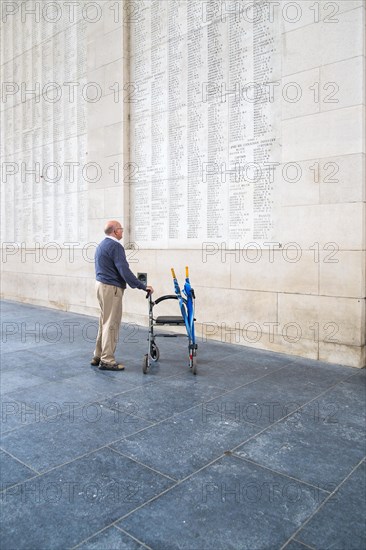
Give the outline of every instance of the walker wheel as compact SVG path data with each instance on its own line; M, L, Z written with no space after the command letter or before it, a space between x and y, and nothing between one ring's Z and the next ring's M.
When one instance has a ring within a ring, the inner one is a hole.
M148 354L145 354L143 360L143 373L146 374L147 374L149 368L148 361Z
M197 373L197 359L195 349L189 359L189 366L192 371L192 372L195 376Z
M160 352L158 346L154 343L152 343L150 349L150 354L151 360L155 362L159 360L160 354Z
M195 354L193 355L192 364L192 371L195 376L197 373L197 359Z

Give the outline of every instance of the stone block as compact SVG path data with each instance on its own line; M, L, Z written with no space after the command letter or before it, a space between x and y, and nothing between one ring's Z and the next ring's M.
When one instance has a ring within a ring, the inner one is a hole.
M365 298L366 292L366 277L365 272L366 258L365 251L345 251L341 250L334 253L331 251L322 251L320 255L320 291L321 295L358 298Z
M23 275L17 272L5 271L7 272L2 271L1 276L1 297L5 299L16 300L20 300L23 294L21 291L21 282L23 279Z
M202 250L189 250L189 252L182 250L158 250L156 253L156 271L157 279L168 294L174 292L174 290L170 268L174 268L180 285L184 283L185 273L185 266L188 265L190 272L191 282L194 287L198 285L202 286L222 289L226 288L230 288L230 279L231 265L230 256L223 257L219 251L214 255L206 256L204 246Z
M320 78L322 94L322 99L320 102L321 111L326 111L344 108L365 103L365 87L364 83L365 69L365 57L362 55L353 58L326 65L320 68Z
M283 332L286 328L289 338L293 337L295 339L299 336L306 339L344 345L359 346L363 344L365 329L365 300L360 299L320 296L312 296L282 294L278 295L278 314L279 330Z
M283 58L283 75L289 75L324 65L358 56L363 54L364 8L361 6L355 9L335 15L334 22L329 21L333 18L328 11L328 20L324 18L323 20L283 34L282 52L286 52ZM307 45L304 51L304 44Z
M113 31L99 36L95 39L96 55L96 66L97 68L101 66L115 61L123 57L123 30L121 26Z
M65 269L62 274L66 276L77 277L83 278L85 280L94 279L95 275L93 256L93 249L91 246L89 251L89 244L85 244L85 248L80 246L76 248L69 248L68 250L64 249L65 263Z
M104 66L105 76L105 94L114 94L114 99L116 99L120 102L123 102L125 94L123 88L127 81L128 81L129 75L127 71L126 60L122 59L119 59L115 61Z
M91 134L90 132L87 136L88 158L88 162L95 161L97 160L93 157L97 156L99 157L98 160L103 155L105 139L105 126L96 128Z
M362 368L366 366L366 346L359 347L339 344L320 342L319 347L319 360L333 363L337 363L349 366L351 367Z
M305 249L320 247L320 251L329 243L335 243L335 247L344 250L361 250L364 242L364 207L362 203L349 203L347 204L339 204L304 206L296 206L283 208L273 232L273 240L283 243L295 242Z
M71 304L75 304L86 305L86 293L84 279L79 277L67 277L55 276L50 278L47 290L47 299L52 306L63 309L68 309Z
M364 109L361 105L347 108L336 110L294 119L285 120L282 124L283 162L289 162L301 160L335 156L339 156L357 153L364 153L365 147L363 136Z
M278 215L283 216L281 208L285 206L313 205L319 203L319 175L321 164L319 160L310 160L298 161L283 163L274 168L274 202L273 209L275 218L278 209Z
M87 80L89 84L94 83L98 91L102 95L106 95L110 92L106 84L106 70L107 66L104 65L92 70L87 70ZM93 97L97 92L91 88L90 93L90 97Z
M114 124L123 120L123 104L114 102L113 94L102 97L97 103L88 103L88 130L92 133L95 129L100 128Z
M104 127L104 139L105 137L104 150L105 156L108 156L120 154L123 152L123 141L124 136L123 129L123 123L122 121L115 124L108 126Z
M263 292L227 289L225 292L217 292L215 288L200 287L198 284L195 289L200 301L199 303L200 321L204 323L215 323L219 326L232 327L237 323L241 326L253 323L264 327L264 323L277 322L277 295L273 292ZM246 330L250 330L249 325Z
M98 219L104 216L104 202L105 196L104 189L94 189L89 191L88 196L88 219Z
M88 41L93 41L97 37L103 34L104 28L104 11L106 11L103 6L104 2L95 2L88 5L84 5L83 20L86 21L86 29L87 37Z
M241 289L262 291L269 292L284 292L306 294L318 294L318 265L316 256L314 251L306 250L301 250L300 246L285 246L284 250L275 249L271 251L267 248L261 250L260 259L256 262L251 262L243 259L242 253L240 264L236 263L235 258L231 258L230 265L231 279L230 286L234 289ZM250 258L249 253L246 257Z
M107 218L121 220L123 219L124 204L124 200L123 193L118 187L114 186L115 187L105 188L104 191L104 216Z
M319 83L320 79L320 70L318 67L313 69L284 77L281 84L282 100L282 120L315 114L320 112L320 104L313 90L314 84Z
M318 177L321 203L347 203L365 202L365 198L366 188L364 184L365 178L365 154L356 154L326 158L317 161Z

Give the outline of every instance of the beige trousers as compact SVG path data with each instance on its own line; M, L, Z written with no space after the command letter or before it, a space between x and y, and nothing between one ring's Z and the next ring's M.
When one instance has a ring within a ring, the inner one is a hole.
M94 356L99 357L104 363L116 363L115 352L119 336L119 332L122 316L122 300L125 289L111 285L109 285L96 281L96 288L97 296L100 307L99 327L98 331Z

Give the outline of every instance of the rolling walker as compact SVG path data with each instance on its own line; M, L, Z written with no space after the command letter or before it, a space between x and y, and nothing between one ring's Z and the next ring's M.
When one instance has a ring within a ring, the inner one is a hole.
M194 317L195 301L195 294L193 289L190 284L188 267L185 267L186 277L183 289L181 290L173 268L171 270L174 286L175 294L162 296L153 301L149 291L146 297L149 303L149 322L148 345L148 353L144 355L143 364L143 373L146 374L150 370L151 362L157 362L160 357L160 352L155 340L158 337L173 337L188 336L188 344L189 367L195 376L197 373L197 345L195 337ZM181 316L162 316L154 317L154 307L165 300L178 300L181 312ZM158 334L154 332L154 327L159 326L184 326L188 335L180 334Z

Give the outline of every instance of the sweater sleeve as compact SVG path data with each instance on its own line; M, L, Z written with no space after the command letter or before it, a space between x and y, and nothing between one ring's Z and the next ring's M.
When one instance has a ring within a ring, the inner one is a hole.
M141 282L137 278L132 272L129 267L124 248L122 245L118 244L118 246L114 247L114 255L113 259L116 267L121 276L131 288L136 288L146 290L146 285Z

